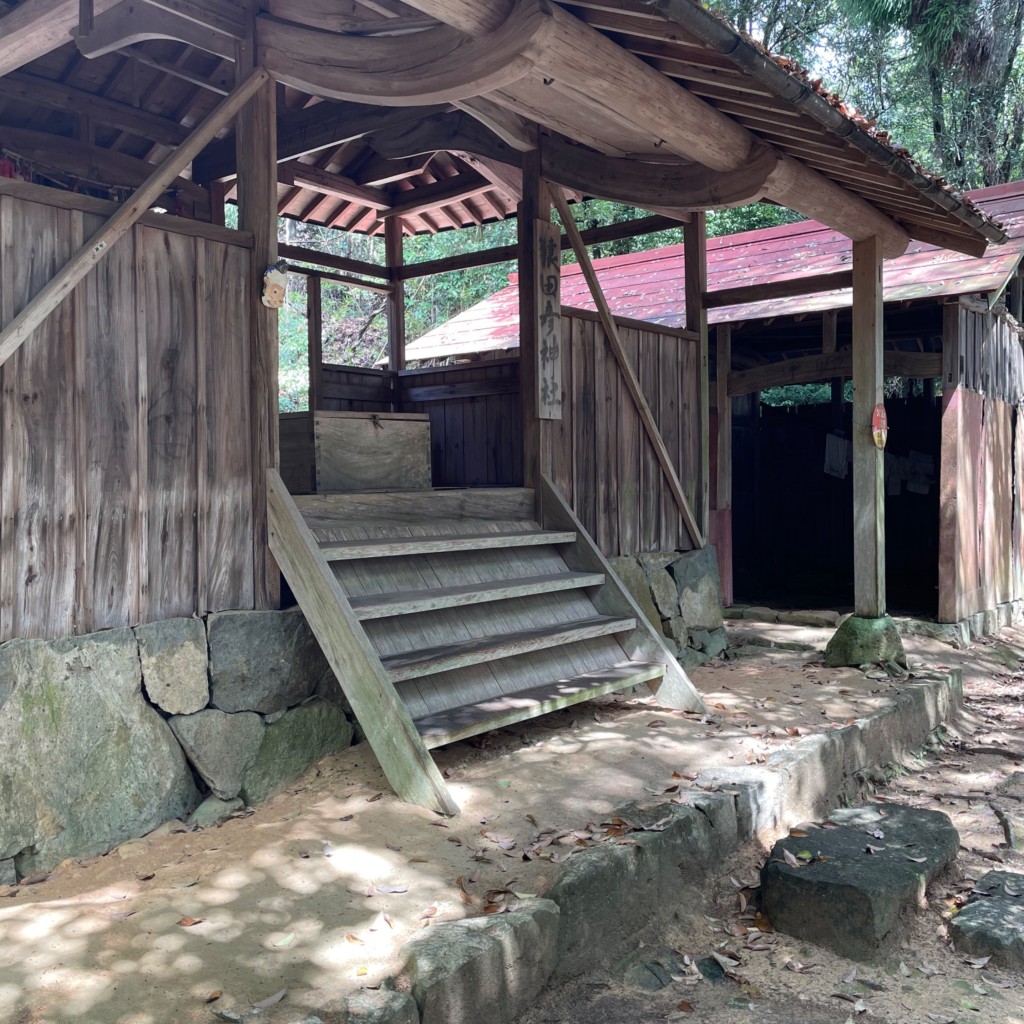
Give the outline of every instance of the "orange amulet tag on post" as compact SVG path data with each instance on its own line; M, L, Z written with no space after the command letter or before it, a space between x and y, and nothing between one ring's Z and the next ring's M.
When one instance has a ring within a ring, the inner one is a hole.
M872 433L875 446L879 449L884 449L886 444L888 429L886 410L882 404L878 404L874 409L872 416Z

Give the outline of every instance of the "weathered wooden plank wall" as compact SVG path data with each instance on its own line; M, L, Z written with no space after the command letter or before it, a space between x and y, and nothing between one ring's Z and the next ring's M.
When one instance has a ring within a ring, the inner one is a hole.
M562 417L541 424L542 463L606 555L629 554L654 550L689 549L692 545L617 364L611 354L596 313L562 309ZM325 366L323 408L356 411L388 411L391 400L401 412L426 412L430 417L432 481L434 487L522 486L523 476L519 360L488 359L461 365L403 370L389 378L387 372ZM700 433L698 406L697 344L679 333L652 325L648 331L633 323L620 328L623 345L633 363L690 502L697 500ZM282 475L292 493L311 493L314 476L311 416L306 412L281 416Z
M244 299L250 257L242 239L237 247L222 228L180 230L137 225L0 371L0 643L16 636L46 638L253 604L252 469L249 456L250 412L247 326ZM0 322L8 323L101 221L98 214L67 208L66 198L49 203L0 194Z
M397 398L401 412L426 412L430 418L431 454L434 487L467 486L522 486L523 462L520 420L518 359L476 361L472 364L399 371L397 378Z
M940 549L940 619L954 621L1024 597L1021 518L1024 445L1021 406L1024 401L1024 353L1014 328L996 314L961 308L957 312L960 383L945 400L942 477L943 533Z
M323 364L320 380L321 393L318 400L318 410L329 411L380 412L393 411L395 399L394 375L384 370Z
M608 555L689 548L693 547L621 374L609 350L602 327L593 313L562 309L563 371L566 393L562 421L545 421L541 426L542 464L600 547ZM634 326L620 326L620 335L628 357L632 360L689 502L695 501L698 481L700 430L698 404L697 343L671 330L653 326L648 331Z

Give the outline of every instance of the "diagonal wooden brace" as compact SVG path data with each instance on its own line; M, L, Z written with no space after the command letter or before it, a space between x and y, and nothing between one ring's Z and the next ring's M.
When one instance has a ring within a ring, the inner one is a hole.
M590 289L607 336L608 343L624 377L626 384L668 483L681 517L696 548L704 548L704 538L696 522L657 423L642 390L640 383L622 345L615 320L599 282L588 252L581 238L573 216L560 189L551 188L551 195Z
M178 175L269 79L269 73L261 67L256 69L199 124L185 141L160 164L152 174L115 213L58 272L0 334L0 367L4 364L73 290L77 285L104 257L114 243L132 227L142 214L146 212Z

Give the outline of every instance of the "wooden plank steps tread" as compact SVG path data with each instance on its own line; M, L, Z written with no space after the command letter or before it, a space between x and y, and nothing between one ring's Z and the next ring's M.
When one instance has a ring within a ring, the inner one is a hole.
M320 552L328 562L364 558L387 557L422 554L572 543L577 538L574 531L555 531L530 530L505 533L496 532L433 536L423 536L319 542Z
M439 588L390 593L349 598L349 602L360 621L456 607L602 585L606 578L603 573L565 572Z
M549 648L635 629L635 618L599 615L588 618L527 629L502 635L487 636L382 657L381 662L392 681L397 682Z
M415 720L416 728L429 749L564 708L591 698L664 677L665 665L654 663L628 662L613 667L559 680L512 694L454 708Z

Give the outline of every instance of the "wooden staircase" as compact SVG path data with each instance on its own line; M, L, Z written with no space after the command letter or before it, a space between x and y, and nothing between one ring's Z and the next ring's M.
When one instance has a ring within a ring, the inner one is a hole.
M574 704L592 697L646 682L668 705L703 710L703 703L660 636L647 623L557 492L545 481L540 495L521 489L313 495L293 498L273 471L268 505L271 549L321 645L391 785L401 797L449 814L458 810L428 752L433 748Z

